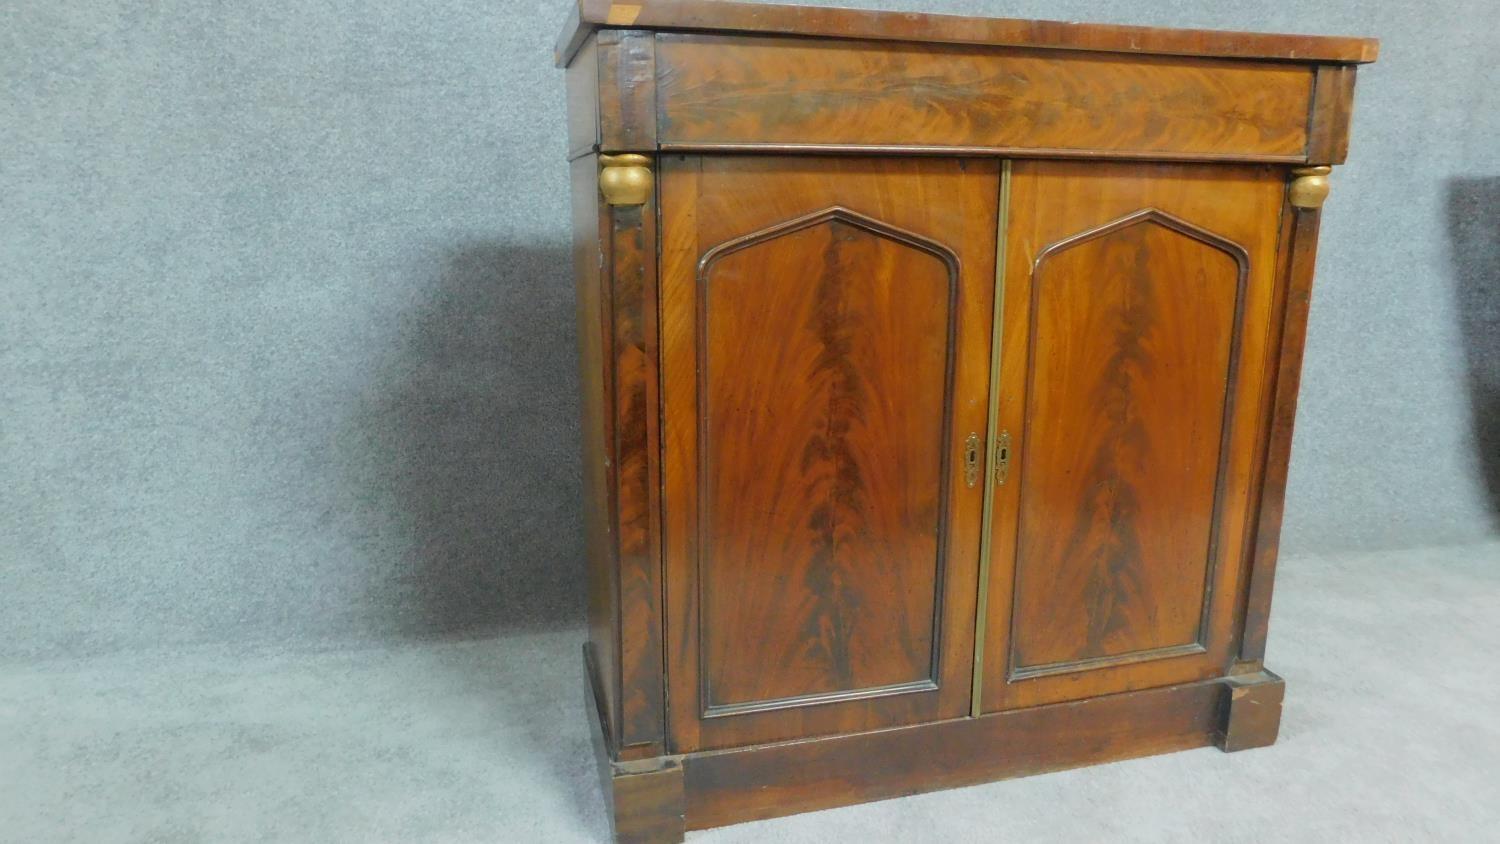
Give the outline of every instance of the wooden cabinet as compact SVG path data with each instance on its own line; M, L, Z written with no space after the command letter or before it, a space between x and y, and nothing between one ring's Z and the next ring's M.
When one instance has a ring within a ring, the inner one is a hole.
M567 71L580 335L589 610L586 674L612 823L620 840L675 840L695 828L1208 744L1234 751L1275 741L1283 686L1262 661L1319 214L1330 166L1344 160L1355 66L1375 58L1371 40L1197 32L671 0L583 2L558 48Z

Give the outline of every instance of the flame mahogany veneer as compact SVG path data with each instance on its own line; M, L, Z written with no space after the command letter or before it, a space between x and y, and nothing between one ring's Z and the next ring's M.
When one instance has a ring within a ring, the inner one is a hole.
M1284 684L1262 664L1319 218L1331 166L1345 160L1356 65L1375 59L1375 41L934 16L688 0L582 1L558 44L566 72L581 375L589 640L584 648L585 682L611 822L619 841L678 841L686 830L1212 744L1235 751L1275 741Z

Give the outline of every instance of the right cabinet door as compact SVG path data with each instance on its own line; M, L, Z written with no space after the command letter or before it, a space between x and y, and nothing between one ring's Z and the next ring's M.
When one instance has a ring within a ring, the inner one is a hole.
M1275 290L1285 182L1280 170L1263 165L1015 162L1004 235L997 411L991 442L1009 445L1007 466L992 473L989 557L980 684L982 711L1010 709L1222 676L1233 662L1269 394L1272 313L1280 306Z

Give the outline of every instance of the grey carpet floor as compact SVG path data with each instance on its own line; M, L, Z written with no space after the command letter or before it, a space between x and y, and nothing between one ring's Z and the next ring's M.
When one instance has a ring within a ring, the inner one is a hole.
M458 643L299 653L204 650L0 667L0 840L19 842L602 842L606 834L581 701L577 631ZM1493 665L1500 631L1500 543L1479 546L1287 559L1282 566L1267 663L1289 682L1281 740L1275 747L1230 755L1205 749L691 834L696 842L969 841L1478 841L1500 837L1500 681Z

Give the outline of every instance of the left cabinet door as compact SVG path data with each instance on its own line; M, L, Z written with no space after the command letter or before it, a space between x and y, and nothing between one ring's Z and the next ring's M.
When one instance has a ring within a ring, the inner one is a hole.
M969 707L983 483L976 482L985 430L999 166L991 160L672 156L663 156L660 183L663 502L670 741L677 753L879 728L964 715Z

